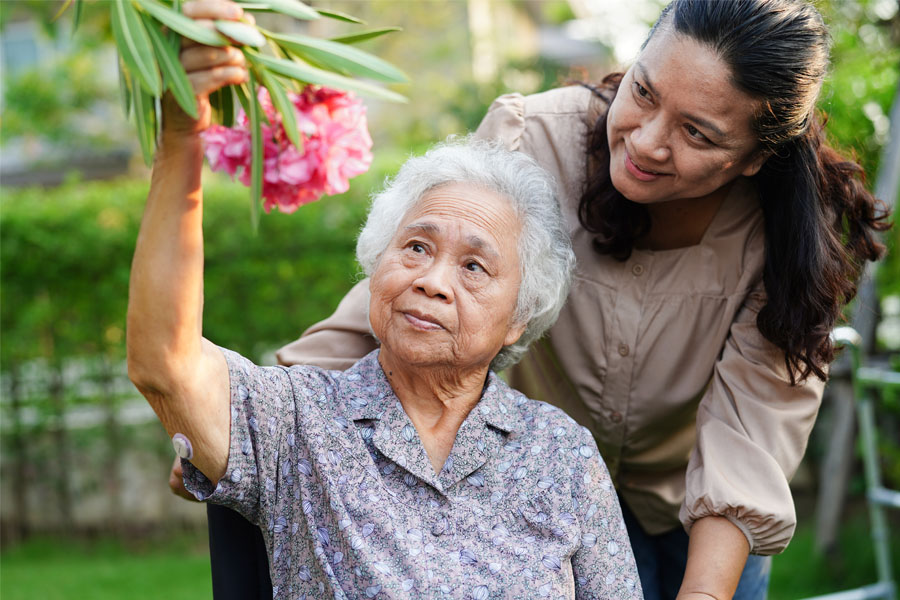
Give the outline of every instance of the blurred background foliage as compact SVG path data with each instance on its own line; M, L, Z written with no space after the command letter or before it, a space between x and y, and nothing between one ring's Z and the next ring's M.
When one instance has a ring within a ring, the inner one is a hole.
M88 2L78 34L72 38L70 14L52 22L61 2L40 0L0 1L3 70L0 121L0 393L3 571L0 593L4 598L64 598L120 596L138 569L155 597L209 597L202 510L167 496L168 441L150 414L121 412L142 403L123 375L124 331L130 261L148 183L133 134L119 107L114 54L106 11ZM410 98L409 106L368 103L375 158L371 172L354 180L348 193L301 208L295 215L265 215L256 234L249 228L248 190L239 184L206 172L206 263L204 331L208 338L266 364L274 361L272 351L330 313L358 276L352 252L369 196L410 155L451 134L473 130L496 95L508 92L534 93L573 81L597 81L607 72L624 69L663 2L462 0L450 2L376 0L317 3L364 17L372 27L402 25L405 31L365 43L364 48L406 70L413 83L393 87ZM897 0L823 0L816 3L830 24L834 39L833 64L819 107L829 115L829 134L836 145L856 155L873 183L889 129L888 115L900 80L900 23ZM809 518L818 469L809 464L795 482L801 523L797 540L775 564L771 598L787 598L833 590L872 579L866 524L860 514L848 519L837 558L816 555ZM894 251L877 272L884 316L879 330L882 350L900 350L900 259ZM133 523L132 497L161 489L160 510ZM887 443L885 468L900 486L900 457L896 444ZM342 34L340 23L312 23L305 31L323 37ZM42 587L53 564L66 585ZM128 445L147 445L148 454L123 459ZM84 536L98 534L108 542L85 549ZM168 525L187 530L186 535L159 538ZM147 481L146 491L128 493L137 478ZM178 565L184 552L193 557L188 573ZM862 490L857 479L850 488L858 499ZM897 249L896 228L886 238ZM132 566L115 561L138 555Z

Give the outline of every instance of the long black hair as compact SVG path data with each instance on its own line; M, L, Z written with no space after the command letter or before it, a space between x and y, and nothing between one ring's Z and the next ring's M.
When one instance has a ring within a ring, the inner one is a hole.
M710 47L730 67L734 85L760 102L752 126L769 158L754 177L765 222L765 256L763 279L768 301L757 316L757 325L762 335L782 350L792 384L813 374L825 380L825 367L835 356L829 335L845 304L853 298L865 261L879 259L885 250L876 233L889 228L887 208L866 190L862 168L827 145L823 118L814 105L828 67L831 40L821 15L805 0L675 0L665 8L647 39L664 26ZM626 261L636 240L649 231L652 221L646 206L629 201L612 186L605 110L588 135L588 176L578 210L582 225L593 234L595 251ZM607 76L593 91L610 103L617 92L622 73Z

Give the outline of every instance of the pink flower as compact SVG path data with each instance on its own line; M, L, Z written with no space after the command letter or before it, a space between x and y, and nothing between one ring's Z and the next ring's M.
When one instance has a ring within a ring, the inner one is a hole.
M302 205L317 200L324 194L334 195L345 192L349 187L349 179L368 170L372 160L371 149L372 141L368 131L364 104L350 93L308 85L300 94L289 93L289 97L295 108L297 125L304 147L300 152L291 142L265 88L259 88L258 99L270 123L261 125L263 140L263 187L264 209L268 212L274 207L289 214ZM232 128L214 124L202 134L207 159L213 171L223 171L249 186L251 175L251 136L248 116L241 109Z

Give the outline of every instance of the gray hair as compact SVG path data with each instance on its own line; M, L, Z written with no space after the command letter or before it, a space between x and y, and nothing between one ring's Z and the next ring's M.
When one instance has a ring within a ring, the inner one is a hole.
M518 243L521 281L514 316L517 324L526 323L525 331L517 342L502 348L490 365L495 370L501 370L518 362L529 345L553 325L567 297L575 264L575 258L556 196L556 186L553 178L530 157L522 153L505 150L499 142L477 140L471 136L461 138L451 137L447 141L431 148L425 155L408 159L394 178L386 180L384 190L374 195L368 217L357 241L357 259L366 274L370 277L405 216L429 190L452 183L472 184L496 193L509 200L522 226Z

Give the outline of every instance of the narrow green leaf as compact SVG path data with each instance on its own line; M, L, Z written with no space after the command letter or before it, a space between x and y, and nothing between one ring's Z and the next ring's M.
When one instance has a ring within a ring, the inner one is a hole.
M222 98L223 94L221 88L210 93L208 97L211 109L211 121L217 123L222 124L223 118L222 106L223 102Z
M162 85L157 65L153 54L151 42L137 12L128 0L115 0L112 6L111 16L112 28L119 52L131 73L146 91L155 96L160 96L162 92Z
M253 4L267 5L273 11L302 20L314 20L320 18L319 13L299 0L254 0Z
M363 20L343 12L335 10L328 9L316 8L315 10L322 16L346 22L357 24L366 24Z
M65 1L54 16L52 17L51 22L55 22L69 7L72 3L73 0L65 0Z
M153 102L154 110L152 115L154 126L154 133L153 144L154 154L158 145L158 141L161 139L163 122L162 115L162 97L154 97Z
M294 105L290 100L280 80L275 76L269 73L264 69L259 69L258 73L262 83L268 90L274 106L281 115L284 128L290 140L300 153L303 151L303 142L298 128L295 109Z
M232 86L240 104L243 109L245 114L249 117L250 109L250 97L249 86L246 82L240 85ZM260 111L260 120L267 125L270 125L268 118L264 111Z
M252 70L249 74L249 104L250 108L249 119L251 134L251 223L254 231L257 231L259 222L259 206L261 202L263 166L263 141L261 128L260 115L263 111L258 101L256 79Z
M134 114L138 137L143 156L145 163L148 167L152 166L155 143L156 129L155 108L154 97L149 94L141 87L137 86L134 91Z
M195 94L183 66L180 61L177 51L165 37L159 25L150 16L142 15L148 33L153 44L157 59L163 73L166 86L172 93L177 102L186 113L195 119L198 117L198 108Z
M386 34L403 30L399 27L389 27L387 28L383 28L370 30L342 36L333 37L331 40L332 41L344 44L353 44L379 37Z
M299 34L285 35L267 33L269 37L285 49L319 64L328 69L352 75L367 77L381 81L390 82L407 82L408 78L403 72L380 58L354 47L344 44L315 38Z
M171 29L201 44L212 46L224 46L229 43L225 38L215 31L204 27L198 24L193 20L155 0L136 0L142 9Z
M80 24L82 18L84 2L83 0L75 0L74 12L73 17L73 24L72 29L73 33L77 30Z
M118 57L117 66L118 66L119 86L123 109L126 119L129 117L131 109L132 93L132 84L130 76L125 67L121 58L122 57Z
M216 20L214 24L217 30L228 37L242 45L259 48L265 45L266 39L255 26L238 21Z
M274 58L259 54L254 51L247 49L244 54L252 55L253 59L272 71L286 77L305 82L355 92L361 95L405 104L408 100L400 94L370 84L345 77L295 61Z
M237 97L239 102L244 110L245 114L249 115L250 110L249 99L249 93L246 86L248 84L243 84L232 86Z
M220 89L221 94L221 124L226 127L233 127L235 116L233 86L227 86Z
M272 8L267 4L255 2L242 2L238 0L238 2L243 10L246 11L271 12Z
M234 100L232 90L232 86L227 86L214 91L209 96L210 105L213 111L212 120L226 127L232 127L234 123Z

